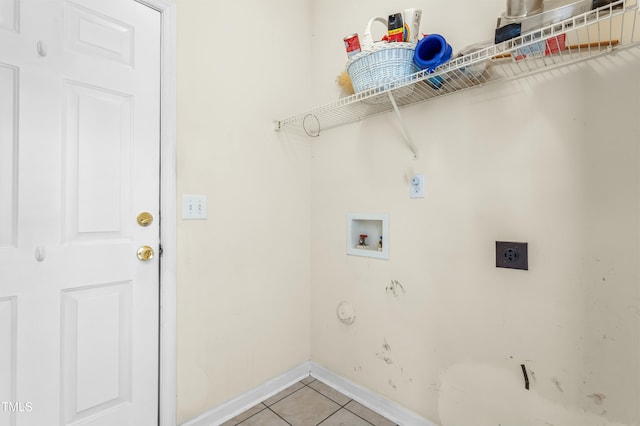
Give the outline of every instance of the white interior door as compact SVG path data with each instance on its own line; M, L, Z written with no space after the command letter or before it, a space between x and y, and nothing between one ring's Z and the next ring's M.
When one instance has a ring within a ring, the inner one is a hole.
M0 0L0 426L85 425L156 425L158 413L159 211L160 75L160 13L132 0ZM137 251L147 245L156 253L149 261L138 260ZM142 227L136 219L140 212L150 212L154 221Z

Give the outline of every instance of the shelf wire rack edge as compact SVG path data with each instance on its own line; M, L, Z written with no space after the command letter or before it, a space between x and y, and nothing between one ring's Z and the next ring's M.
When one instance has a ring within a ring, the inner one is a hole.
M613 49L624 49L640 45L640 40L635 40L638 0L617 0L607 5L541 28L502 43L490 45L445 63L431 73L423 70L376 88L369 89L320 106L300 114L275 122L277 130L288 128L304 128L304 119L311 116L316 118L319 127L317 132L357 121L394 110L388 99L389 91L393 94L400 108L431 100L470 89L519 78L579 62L609 53ZM548 40L574 35L580 40L579 30L586 30L587 43L571 46L550 55L539 49L542 42L547 48ZM625 15L635 11L631 25L631 41L623 41ZM614 43L612 24L615 17L622 17L620 39ZM470 75L469 71L472 67L485 67L490 70L479 75ZM599 25L609 23L609 39L603 39ZM591 42L589 31L598 25L598 38L595 42ZM530 56L523 59L517 59L524 52Z

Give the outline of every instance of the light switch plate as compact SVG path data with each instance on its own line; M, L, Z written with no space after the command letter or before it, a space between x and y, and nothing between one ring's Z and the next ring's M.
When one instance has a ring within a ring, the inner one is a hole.
M183 209L182 218L186 220L198 220L207 219L207 199L206 195L188 195L184 194L183 197Z

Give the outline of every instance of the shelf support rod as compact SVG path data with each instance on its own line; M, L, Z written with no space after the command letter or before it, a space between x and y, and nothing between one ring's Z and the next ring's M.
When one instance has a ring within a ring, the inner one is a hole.
M388 96L398 119L400 126L400 130L404 139L406 143L413 153L414 159L418 159L418 150L408 132L403 119L396 102L394 97L391 91L389 91Z

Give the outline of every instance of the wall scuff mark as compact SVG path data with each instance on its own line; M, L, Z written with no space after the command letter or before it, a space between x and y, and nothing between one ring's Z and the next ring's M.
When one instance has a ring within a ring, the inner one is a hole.
M445 426L496 426L500 424L504 426L626 426L638 425L634 418L627 420L615 418L609 400L613 399L609 393L597 388L579 394L581 401L579 406L564 400L573 393L566 389L572 387L571 381L563 376L556 375L565 391L561 398L558 394L550 399L544 393L546 387L554 393L550 380L551 376L544 379L549 386L543 386L539 393L532 379L530 365L523 362L530 380L530 390L523 389L522 372L514 365L507 369L503 367L476 363L461 363L450 366L440 378L442 392L433 395L438 399L439 424ZM437 390L436 381L429 381L425 385L432 393ZM602 401L601 405L593 402ZM403 389L399 386L398 391Z
M393 296L397 298L399 296L400 292L405 293L406 293L405 289L404 288L400 282L396 280L391 280L390 284L386 287L386 292L389 293L393 294Z
M529 380L526 368L524 364L521 364L521 367L523 374L525 382L525 389L529 390Z
M391 350L391 346L390 346L387 341L385 337L382 345L383 351L384 352L376 352L376 357L385 361L389 365L393 364L393 360L388 356L388 352Z
M390 365L393 364L393 360L384 354L382 353L376 353L376 357L384 361L388 364Z
M604 394L599 393L595 393L587 396L588 398L592 399L593 403L597 405L602 405L606 397Z
M563 393L563 390L559 381L557 378L553 377L551 380L556 386L559 391L559 392Z
M383 346L382 344L384 350L389 351L391 350L391 348L389 344L387 342L385 337L384 341Z

